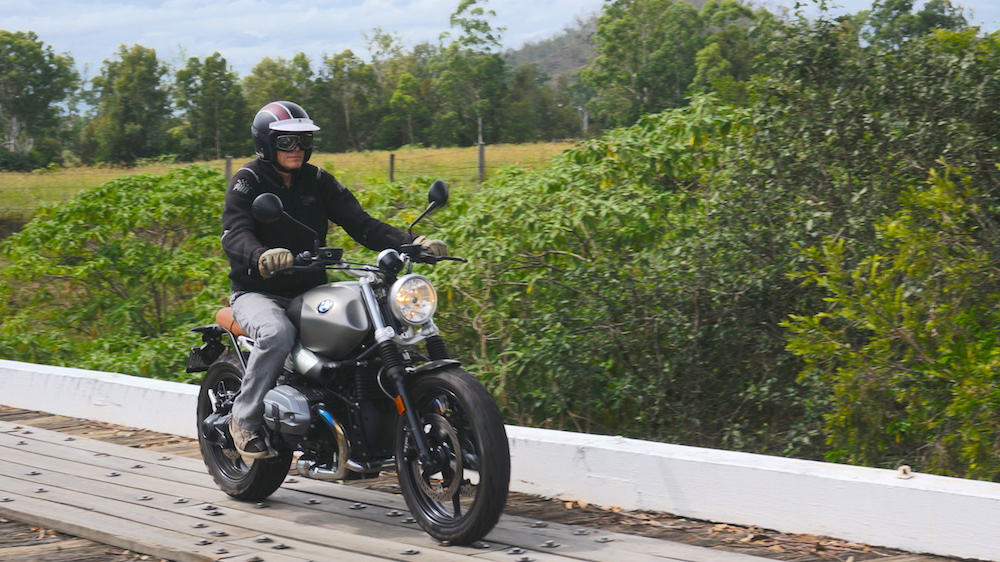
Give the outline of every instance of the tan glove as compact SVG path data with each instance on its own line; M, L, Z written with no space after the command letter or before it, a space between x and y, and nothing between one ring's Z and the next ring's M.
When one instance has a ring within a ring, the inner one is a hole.
M258 263L258 268L262 277L266 279L270 278L275 271L289 267L293 265L293 255L288 249L282 248L272 248L264 252L260 257Z
M446 243L441 240L435 239L429 239L425 236L421 235L414 239L414 243L421 245L428 249L433 254L438 257L448 256L448 249Z

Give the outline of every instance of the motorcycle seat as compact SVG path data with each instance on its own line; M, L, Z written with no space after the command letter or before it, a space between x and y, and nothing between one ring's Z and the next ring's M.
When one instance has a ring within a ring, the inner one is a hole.
M217 311L215 319L217 324L223 328L229 331L236 336L245 336L249 337L249 335L239 324L234 318L232 308L230 307L224 307Z

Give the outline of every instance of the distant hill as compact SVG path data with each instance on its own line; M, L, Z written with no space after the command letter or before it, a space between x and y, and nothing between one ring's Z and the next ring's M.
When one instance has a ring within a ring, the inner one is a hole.
M593 40L596 31L598 18L601 14L596 12L588 17L577 16L575 22L564 28L562 32L548 39L525 43L520 49L509 49L504 53L504 57L510 65L515 67L524 64L536 64L540 70L556 81L562 76L567 75L571 82L575 81L575 72L581 68L590 65L596 55L596 49ZM700 10L708 0L685 0Z
M536 64L541 71L549 76L555 81L565 75L571 76L579 69L590 64L595 56L595 49L591 41L596 29L598 15L595 14L585 19L578 16L574 24L568 26L560 33L548 39L527 43L519 49L511 49L505 52L504 56L508 63L514 67L524 64Z

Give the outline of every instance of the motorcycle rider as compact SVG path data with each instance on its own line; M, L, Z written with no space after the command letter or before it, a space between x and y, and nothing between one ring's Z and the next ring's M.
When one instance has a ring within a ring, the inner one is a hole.
M263 397L281 375L285 359L295 342L296 331L285 312L292 298L327 281L325 270L273 273L293 265L294 255L314 248L312 233L282 221L266 224L256 221L252 214L252 202L259 193L270 192L279 196L287 213L317 233L323 246L329 220L340 226L357 242L370 249L378 251L411 243L421 244L437 256L447 255L447 248L443 241L416 237L372 217L364 211L354 195L330 173L308 163L313 149L313 132L320 130L299 105L286 101L270 102L259 110L252 122L251 135L257 157L234 174L227 189L222 220L222 246L230 260L231 302L234 318L255 341L255 347L249 358L240 393L235 399L229 428L238 451L246 459L268 457L269 450L263 432Z

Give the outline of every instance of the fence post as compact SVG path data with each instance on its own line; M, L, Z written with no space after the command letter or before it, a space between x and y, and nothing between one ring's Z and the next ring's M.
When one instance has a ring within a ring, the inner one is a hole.
M227 183L231 180L232 176L232 162L233 156L225 156L225 163L224 176Z
M390 183L394 183L395 163L395 154L390 152L389 157L389 175L388 173Z
M482 184L485 179L485 144L480 140L478 147L478 178L479 184Z

